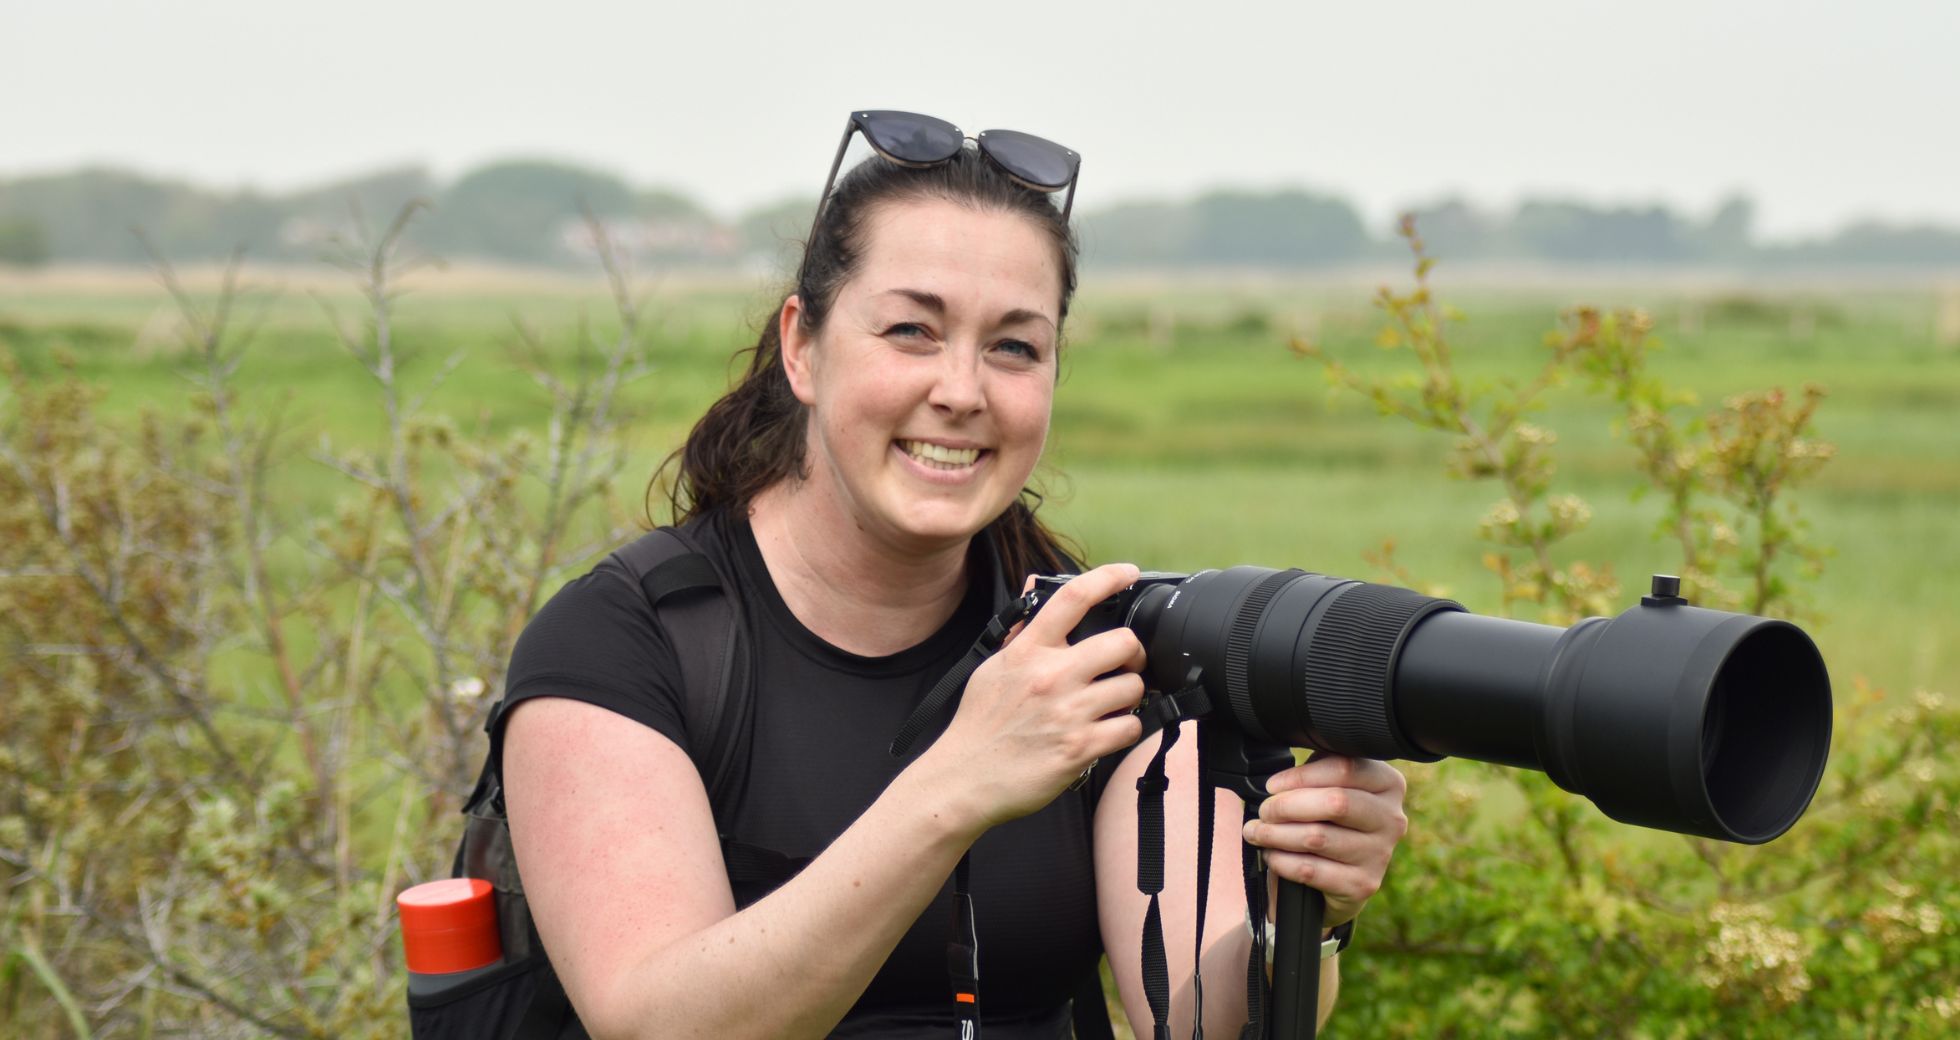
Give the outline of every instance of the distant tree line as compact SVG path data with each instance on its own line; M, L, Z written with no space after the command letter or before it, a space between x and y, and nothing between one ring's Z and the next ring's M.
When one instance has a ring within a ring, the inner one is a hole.
M612 174L556 163L515 160L483 166L445 184L418 167L388 170L286 195L269 195L249 190L223 192L120 170L98 168L0 181L0 262L30 263L56 261L135 263L149 259L131 228L142 228L161 251L181 260L219 258L240 247L256 259L309 260L324 254L361 219L386 219L413 199L427 200L431 212L415 224L416 245L439 255L532 265L572 263L591 253L590 243L579 241L586 211L598 217L634 251L684 261L728 259L744 253L736 231L688 199L672 192L636 189Z
M387 170L289 194L217 190L116 169L97 168L0 180L0 264L33 265L54 262L141 263L148 258L131 229L141 227L159 248L178 259L218 258L241 246L256 260L314 260L353 227L356 211L389 215L410 199L427 199L431 212L415 226L416 245L440 256L528 265L585 265L595 257L585 214L595 216L613 242L646 264L677 266L764 267L779 264L786 246L806 231L813 199L795 198L725 219L677 191L636 187L610 173L562 163L521 160L487 164L444 184L417 167ZM1451 198L1414 210L1433 253L1446 259L1587 264L1770 266L1960 265L1960 228L1863 222L1808 241L1760 242L1752 202L1734 196L1702 220L1662 206L1613 206L1558 199L1529 199L1506 212ZM1178 200L1125 202L1089 210L1080 218L1087 265L1102 267L1298 269L1399 259L1401 250L1387 229L1370 229L1352 204L1337 196L1292 188L1260 191L1221 189Z

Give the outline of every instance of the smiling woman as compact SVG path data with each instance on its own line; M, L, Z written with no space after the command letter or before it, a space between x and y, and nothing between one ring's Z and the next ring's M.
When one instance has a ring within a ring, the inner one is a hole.
M776 485L756 502L757 527L775 529L774 517L809 510L852 525L883 543L880 552L913 555L965 551L966 542L1019 496L1040 457L1046 437L1057 371L1054 350L1059 322L1059 265L1041 229L1022 217L937 200L879 207L866 230L879 247L867 253L856 277L841 288L821 335L803 327L805 310L798 296L788 298L779 317L783 363L792 391L811 416L806 480Z
M853 169L825 196L792 289L754 348L743 381L710 408L675 458L680 468L669 498L676 523L730 509L744 509L767 489L809 479L808 437L815 433L807 391L790 386L791 357L829 336L850 344L869 336L917 355L934 356L949 346L949 320L959 319L961 335L991 337L973 350L995 364L1021 354L1052 395L1062 328L1076 285L1076 243L1070 226L1043 195L975 149L956 147L960 139L950 124L899 113L855 113L844 140L860 130L892 162L869 161ZM1071 569L1063 544L1033 518L1039 498L1017 484L987 525L1000 545L1008 572L1020 574ZM1064 184L1048 173L1046 191L1073 185L1072 169ZM982 330L969 327L984 319L998 327ZM987 487L997 494L1008 481ZM843 317L832 329L833 310Z
M690 589L718 586L730 601L746 660L714 658L704 690L701 639L666 621L664 593L614 557L557 593L519 638L492 736L515 854L537 934L571 1007L529 1036L977 1036L1109 1035L1096 966L1106 948L1130 1015L1150 1017L1139 972L1143 917L1157 905L1136 890L1136 799L1100 795L1133 787L1156 741L1140 741L1143 650L1127 628L1068 642L1083 613L1136 580L1136 567L1114 563L1078 576L967 679L953 715L895 752L893 738L1032 575L1077 570L1064 544L1037 519L1029 482L1047 438L1077 251L1067 220L1046 195L1074 184L1074 153L1028 135L989 130L974 147L951 125L898 113L855 113L846 136L862 131L880 154L847 173L822 205L795 282L751 351L745 376L702 417L674 459L673 528L651 534L686 546ZM1400 830L1400 776L1386 766L1319 764L1324 779L1271 799L1274 847L1322 850L1290 862L1329 893L1329 925L1350 919L1377 883ZM1238 880L1240 817L1235 799L1218 813L1210 923L1203 936L1207 1027L1223 1035L1245 1020L1246 900ZM1167 838L1178 848L1196 845L1196 766L1188 753L1172 755ZM1196 866L1173 856L1161 904L1166 935L1192 935ZM1168 1013L1188 1031L1196 1005L1187 987L1174 994ZM1182 981L1201 960L1177 942L1167 966ZM715 720L731 714L747 721L733 744Z

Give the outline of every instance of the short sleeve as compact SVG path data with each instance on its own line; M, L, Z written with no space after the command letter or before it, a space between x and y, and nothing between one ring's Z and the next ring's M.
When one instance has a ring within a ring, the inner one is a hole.
M564 585L527 624L515 644L506 675L505 709L529 698L547 696L571 698L606 708L650 727L688 751L678 660L644 595L610 559L591 572Z

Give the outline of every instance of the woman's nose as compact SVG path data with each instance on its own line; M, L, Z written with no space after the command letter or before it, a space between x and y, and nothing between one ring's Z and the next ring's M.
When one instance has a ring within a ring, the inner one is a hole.
M928 400L936 409L956 415L963 415L979 410L984 402L984 392L976 353L958 350L943 353L944 361L929 393Z

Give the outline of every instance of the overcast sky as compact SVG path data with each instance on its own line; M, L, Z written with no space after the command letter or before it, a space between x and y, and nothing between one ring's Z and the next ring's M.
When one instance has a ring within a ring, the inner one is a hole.
M967 129L1014 128L1052 137L1086 156L1078 206L1187 193L1201 186L1299 184L1348 196L1379 228L1398 207L1455 193L1498 207L1531 193L1619 203L1666 202L1699 215L1736 190L1758 200L1760 227L1776 237L1818 232L1859 217L1960 223L1960 0L1759 0L1292 2L938 4L914 0L750 4L726 0L525 3L350 0L304 4L250 0L0 0L0 177L105 162L222 186L286 190L394 164L419 163L446 177L486 159L518 155L562 158L608 168L640 184L677 186L722 212L817 189L851 107L898 108L940 115Z

